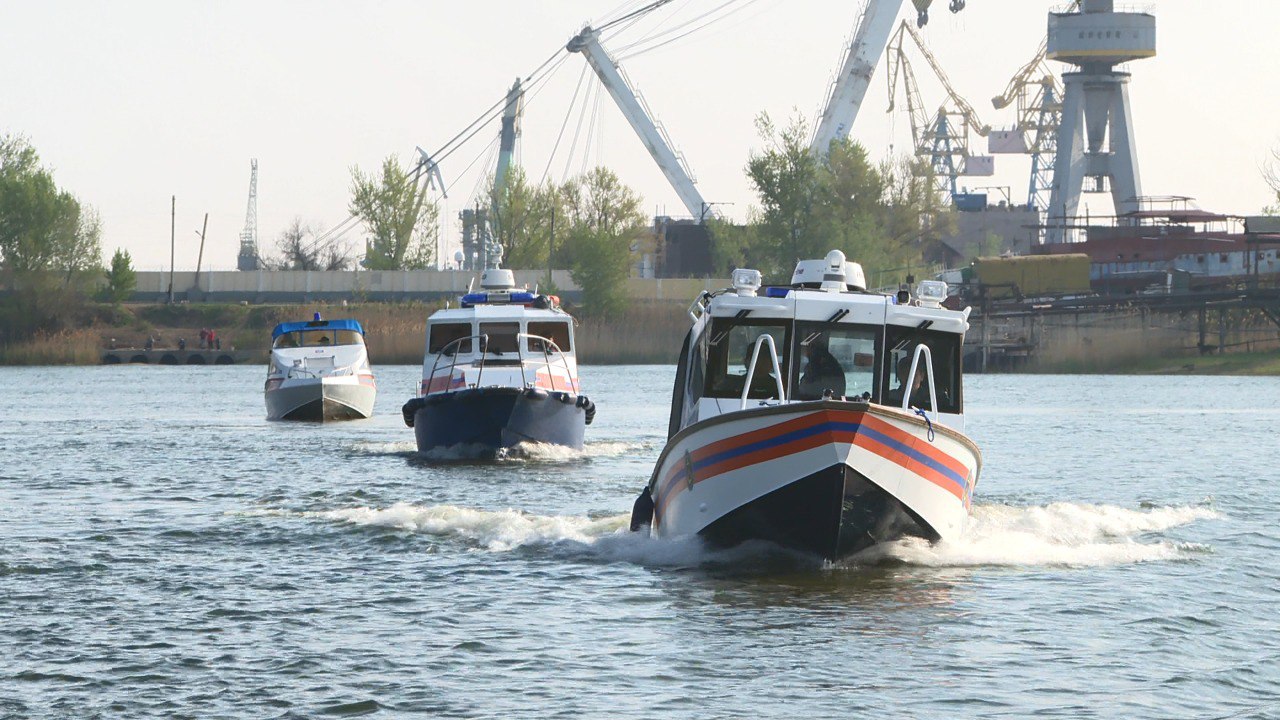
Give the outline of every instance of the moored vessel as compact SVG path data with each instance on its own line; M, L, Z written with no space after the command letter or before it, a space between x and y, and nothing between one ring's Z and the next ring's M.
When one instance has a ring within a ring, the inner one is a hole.
M413 428L419 452L448 451L464 456L486 456L527 443L553 444L581 450L586 426L594 419L595 405L579 388L573 318L560 307L558 298L516 288L512 271L491 267L482 272L480 291L466 293L458 307L433 312L428 321L422 380L418 394L401 408L406 425Z
M312 321L279 323L272 331L272 348L264 390L268 419L318 421L368 418L372 416L376 399L376 381L370 365L363 328L359 322L351 319L323 320L318 313Z
M835 250L824 259L799 262L790 286L762 288L757 270L735 270L732 288L699 296L689 311L693 322L682 348L673 392L667 442L633 513L632 529L647 525L656 537L699 535L718 547L759 539L835 561L871 546L910 535L935 541L957 538L964 530L981 466L981 451L964 433L961 345L969 311L945 310L946 284L930 280L892 295L867 291L862 269Z

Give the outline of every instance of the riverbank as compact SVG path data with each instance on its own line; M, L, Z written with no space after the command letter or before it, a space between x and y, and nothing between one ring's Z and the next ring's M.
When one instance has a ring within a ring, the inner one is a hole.
M269 353L271 329L279 322L310 319L315 311L327 318L355 318L365 327L370 354L375 364L422 364L427 317L445 303L368 303L343 305L127 304L110 313L98 313L100 319L91 326L37 337L24 342L0 346L0 365L90 365L102 363L103 351L113 347L120 351L144 347L150 337L156 349L177 348L181 339L189 350L198 348L200 329L211 328L219 335L223 349L247 352L251 362L265 362ZM576 332L579 362L591 364L672 364L689 325L684 303L655 301L634 303L625 316L614 320L579 317Z
M375 364L421 364L427 317L444 303L409 302L338 305L128 304L93 314L95 325L0 347L0 365L92 365L102 363L103 351L114 344L117 349L142 348L150 336L158 348L176 348L181 337L189 349L197 348L200 328L214 328L222 340L223 349L242 351L252 363L267 361L271 330L278 322L307 319L316 311L329 318L350 317L359 320L367 330L367 342ZM1018 372L1047 374L1280 375L1280 350L1250 351L1245 347L1219 354L1200 355L1194 347L1188 347L1186 330L1172 332L1161 343L1122 324L1112 328L1092 328L1087 336L1066 335L1044 347L1038 359L1019 368ZM632 303L626 314L611 321L579 316L576 334L580 363L597 365L674 363L689 321L685 302L653 301Z

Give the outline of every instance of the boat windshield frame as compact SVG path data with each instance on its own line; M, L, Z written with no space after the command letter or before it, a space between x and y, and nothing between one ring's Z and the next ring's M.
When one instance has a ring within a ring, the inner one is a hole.
M281 333L273 342L272 350L321 347L362 346L366 343L362 334L355 330L330 328L308 328Z

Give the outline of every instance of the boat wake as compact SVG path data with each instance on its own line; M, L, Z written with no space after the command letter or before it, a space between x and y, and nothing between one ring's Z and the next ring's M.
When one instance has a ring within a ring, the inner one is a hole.
M834 568L853 568L893 564L926 567L1044 567L1094 567L1148 562L1186 560L1209 551L1203 546L1160 537L1161 532L1222 515L1206 507L1180 506L1133 510L1114 506L1058 503L1042 506L975 505L966 535L957 542L931 544L915 537L874 547ZM629 514L597 517L538 515L512 509L489 511L449 505L419 505L399 503L384 508L362 507L301 513L267 509L247 513L259 517L298 517L430 535L494 552L536 549L577 561L630 563L647 566L688 567L742 563L756 564L763 554L791 554L761 543L725 550L711 550L695 536L663 540L628 531Z
M1207 507L1177 506L1134 510L1115 506L1066 503L1055 503L1044 506L975 505L965 535L956 541L931 544L915 537L875 547L852 559L850 564L899 563L929 567L1034 566L1093 567L1160 561L1186 560L1208 551L1205 546L1160 537L1160 533L1201 520L1221 518L1219 513Z
M457 445L446 448L436 448L423 453L412 453L413 443L408 443L414 460L428 464L476 461L521 462L566 462L584 459L616 457L644 446L638 443L616 442L587 442L580 451L565 446L545 443L529 442L500 450L496 454L492 448L482 445Z

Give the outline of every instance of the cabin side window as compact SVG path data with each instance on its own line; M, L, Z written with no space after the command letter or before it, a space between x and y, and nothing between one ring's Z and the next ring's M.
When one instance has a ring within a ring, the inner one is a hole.
M930 410L930 401L924 355L921 356L914 380L908 381L912 361L918 346L923 344L929 347L933 365L938 411L945 413L961 413L963 408L961 378L961 338L959 334L905 327L890 326L887 330L881 389L881 404L901 408L904 394L910 393L909 406Z
M796 326L797 358L797 374L793 379L793 399L812 400L820 399L829 392L832 397L871 398L875 392L876 365L878 328L874 327L807 322L798 322Z
M537 338L541 337L552 341L559 350L565 353L571 353L572 349L570 325L567 321L530 321L528 325L528 335L538 337L528 337L527 351L539 353L543 352L543 343ZM549 347L547 351L555 351Z
M518 336L521 325L517 322L481 322L480 327L480 335L488 337L482 339L486 344L483 349L486 353L498 355L506 354L517 355L519 349Z
M471 324L467 322L446 322L432 324L429 330L428 353L438 354L447 350L447 354L467 354L472 352Z
M333 333L334 339L334 344L339 345L363 345L364 341L363 337L359 332L352 330L338 330Z
M788 353L789 341L787 324L780 321L742 321L734 319L716 319L711 324L708 348L705 397L718 398L737 398L741 397L755 345L761 336L770 335L776 348L785 390L788 367ZM749 398L766 399L777 397L777 385L767 344L762 344L750 385Z

